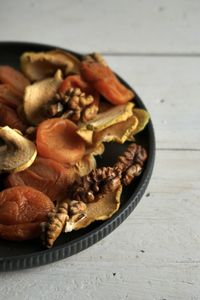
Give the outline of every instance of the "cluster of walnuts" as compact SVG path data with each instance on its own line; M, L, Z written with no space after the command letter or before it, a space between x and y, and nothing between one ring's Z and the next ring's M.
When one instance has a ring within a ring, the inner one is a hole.
M44 107L46 115L49 117L60 117L69 119L76 123L80 121L84 123L86 123L95 117L98 111L98 105L96 105L94 101L94 97L91 95L87 95L83 92L82 92L80 88L72 88L65 94L60 92L56 94L54 99Z

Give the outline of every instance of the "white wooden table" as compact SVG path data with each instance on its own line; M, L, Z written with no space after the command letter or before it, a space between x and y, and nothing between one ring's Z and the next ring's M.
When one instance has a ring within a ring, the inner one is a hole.
M0 0L0 40L14 40L42 42L60 46L81 52L102 51L113 69L123 77L136 89L150 111L156 132L157 146L156 164L151 182L143 198L137 208L122 225L106 238L88 249L70 258L39 268L0 274L0 299L15 300L56 299L91 299L170 300L196 300L200 299L200 123L200 36L199 32L200 22L200 0L124 0L108 1L104 0L46 1L26 0L20 1Z

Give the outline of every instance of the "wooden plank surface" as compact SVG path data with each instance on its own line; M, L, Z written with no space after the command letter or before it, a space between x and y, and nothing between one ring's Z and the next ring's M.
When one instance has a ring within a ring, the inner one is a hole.
M200 206L199 198L200 192L200 123L199 119L200 103L199 99L200 91L199 71L200 65L200 37L199 33L200 13L200 2L196 0L151 0L126 0L108 1L104 0L48 1L22 0L16 1L0 0L0 40L10 40L33 41L53 44L81 52L100 51L105 53L110 66L134 87L144 101L151 114L155 128L157 143L157 154L155 168L152 179L145 195L136 209L122 225L102 241L77 255L56 263L34 269L0 274L0 300L70 299L79 300L124 299L137 300L200 300L200 257L199 253L200 241L200 220L199 216Z
M107 56L106 58L113 69L123 77L136 91L140 95L151 114L155 129L157 144L157 148L168 149L192 149L196 150L200 149L200 102L199 98L200 92L200 83L198 74L200 67L200 58L166 57L136 57L128 56L124 57L118 56Z
M0 5L0 22L1 26L0 35L0 40L8 40L12 39L50 43L82 51L90 51L96 49L103 52L132 53L140 54L143 53L186 53L190 55L192 53L200 53L200 37L198 29L198 24L200 17L200 4L199 0L154 0L150 1L146 0L123 0L111 1L103 0L99 1L87 0L65 1L67 0L48 1L20 0L16 1L6 0L1 0Z

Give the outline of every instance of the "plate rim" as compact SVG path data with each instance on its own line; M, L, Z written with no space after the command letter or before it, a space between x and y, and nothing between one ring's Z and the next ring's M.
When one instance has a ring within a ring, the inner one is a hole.
M142 197L147 187L151 177L155 160L155 134L151 118L147 126L149 139L151 142L149 146L148 157L145 168L140 176L140 182L126 202L110 219L104 221L97 227L71 241L68 241L64 244L55 246L49 249L43 249L34 253L23 254L14 256L0 257L0 271L10 271L36 267L55 262L73 255L81 251L86 249L102 239L112 232L114 230L127 218L137 205ZM59 49L64 50L76 55L82 55L81 53L77 52L57 46L35 42L13 41L7 40L9 41L0 41L0 46L28 46L52 49ZM137 94L137 104L147 110L145 105L133 88L123 79L117 74L115 75L127 86Z

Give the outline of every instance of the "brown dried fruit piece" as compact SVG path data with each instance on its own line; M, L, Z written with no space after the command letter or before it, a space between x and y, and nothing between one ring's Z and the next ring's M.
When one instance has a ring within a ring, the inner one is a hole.
M34 163L27 169L21 172L17 173L11 174L6 178L5 183L5 187L24 186L30 186L42 192L48 196L52 201L60 201L66 198L68 194L68 188L74 181L78 176L83 176L87 174L96 167L96 162L93 155L89 154L84 156L82 160L78 162L75 166L71 166L65 167L61 164L53 160L40 157L37 157Z
M21 132L25 132L27 126L21 120L15 110L8 106L0 103L0 126L8 126L14 129L17 129L21 131Z
M11 86L12 85L6 84L0 84L0 103L4 104L10 107L15 109L16 108L21 104L22 100L22 96L17 93Z
M39 157L37 157L34 163L27 169L25 171L14 174L10 174L7 178L5 183L7 187L20 186L30 186L42 192L48 196L52 201L59 201L67 196L67 189L69 185L73 183L76 177L76 173L74 168L70 167L68 168L64 168L63 165L53 160Z
M52 201L44 194L30 187L14 187L5 190L0 193L0 237L5 239L12 240L23 240L36 238L41 233L40 223L46 221L48 213L54 208Z
M30 84L29 80L20 72L17 70L9 66L5 65L1 66L0 67L0 82L7 84L8 84L15 90L18 95L23 96L25 88Z

